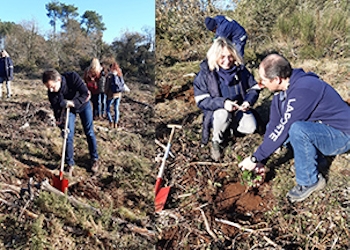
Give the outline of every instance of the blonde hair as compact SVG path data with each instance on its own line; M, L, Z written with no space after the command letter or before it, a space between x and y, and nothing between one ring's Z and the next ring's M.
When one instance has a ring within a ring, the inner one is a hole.
M89 68L90 73L92 73L92 75L99 75L102 69L101 63L100 62L97 58L93 58L89 67Z
M219 70L219 68L218 61L224 48L226 47L234 58L234 62L236 65L240 65L244 64L243 58L239 55L235 47L228 39L222 37L218 37L214 42L210 48L207 53L208 65L210 70L213 71L214 69Z

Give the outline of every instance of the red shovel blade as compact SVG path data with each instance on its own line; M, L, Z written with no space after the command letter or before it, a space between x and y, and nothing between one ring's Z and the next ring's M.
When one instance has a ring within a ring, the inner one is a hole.
M163 210L165 204L170 190L170 187L164 187L160 189L156 195L155 200L155 212L157 212L157 213Z
M53 179L53 186L57 189L64 193L65 193L68 187L68 179L64 179L63 176L63 172L61 172L60 171L59 176L54 176Z

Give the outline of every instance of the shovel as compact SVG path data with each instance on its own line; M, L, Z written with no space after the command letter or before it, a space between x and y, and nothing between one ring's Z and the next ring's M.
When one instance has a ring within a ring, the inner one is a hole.
M182 126L180 125L169 124L167 127L172 129L170 135L164 155L162 159L162 161L158 174L155 186L155 212L159 212L163 209L170 191L170 186L161 188L162 180L163 172L164 174L165 163L170 151L171 143L176 128L182 128Z
M64 129L63 134L64 132L63 140L62 155L61 160L61 164L59 174L59 176L54 176L53 179L53 186L57 189L64 193L65 193L68 187L68 179L64 179L63 177L64 167L65 153L66 149L66 145L68 134L68 123L70 110L69 106L66 110L65 128Z

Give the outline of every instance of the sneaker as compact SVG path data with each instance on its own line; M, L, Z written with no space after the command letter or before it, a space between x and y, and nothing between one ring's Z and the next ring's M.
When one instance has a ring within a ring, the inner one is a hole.
M221 158L221 147L219 143L220 142L214 141L212 143L211 152L211 156L214 161L219 161Z
M98 171L99 166L97 158L96 160L95 158L92 162L91 166L91 170L93 173L97 173Z
M324 178L321 174L318 174L318 182L314 184L311 186L307 186L297 185L290 190L287 194L287 198L292 202L299 202L304 200L314 192L322 189L326 186L326 182Z
M66 171L71 178L72 176L72 175L74 167L73 165L69 165L66 167Z

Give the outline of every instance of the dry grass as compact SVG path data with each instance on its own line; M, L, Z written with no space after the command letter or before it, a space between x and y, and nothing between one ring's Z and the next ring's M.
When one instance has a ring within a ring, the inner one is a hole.
M86 169L89 164L87 145L80 121L77 118L75 137L75 156L76 166L73 177L69 179L71 195L80 201L101 211L100 216L83 208L75 207L65 198L43 191L36 186L32 186L34 196L30 199L28 191L21 193L9 191L1 186L0 198L10 203L0 202L0 224L3 229L0 235L0 249L139 249L139 245L149 250L154 244L154 238L138 233L126 225L132 225L136 228L152 232L153 200L153 186L156 178L152 174L154 127L152 119L153 113L153 88L127 79L131 92L124 96L121 103L120 127L116 130L109 130L107 120L95 122L95 128L101 165L99 174L93 177ZM34 184L40 184L44 175L50 179L55 168L59 166L61 158L62 139L60 130L51 124L52 113L46 94L46 89L39 79L29 80L15 76L13 87L14 98L7 100L1 100L0 125L0 175L1 185L10 185L25 191L28 185L29 175L33 175ZM23 212L25 208L39 217L34 218Z
M294 159L283 160L286 152L282 151L282 153L274 155L267 164L269 186L275 198L269 202L274 205L265 213L261 223L265 223L265 228L270 228L271 232L265 234L283 249L347 249L350 245L350 176L349 165L350 158L348 154L343 154L335 157L327 175L327 187L321 192L317 192L303 202L290 205L285 196L289 189L295 185L294 173L290 171ZM156 115L157 123L163 124L176 122L183 125L183 129L173 144L174 152L181 152L182 159L175 159L174 165L168 163L171 170L170 183L179 185L175 195L184 198L173 200L170 206L169 214L173 213L173 216L188 215L203 204L197 203L202 199L199 190L213 190L202 185L206 183L216 190L220 190L222 187L214 185L215 181L205 168L197 168L196 178L191 185L192 189L183 190L179 183L185 182L182 175L186 173L191 162L210 161L208 154L209 148L199 148L202 116L197 107L187 99L178 99L167 99L156 104ZM324 59L317 61L296 61L291 63L295 67L301 67L308 71L313 71L318 74L335 88L345 100L349 97L350 64L348 59L333 61ZM261 136L255 134L240 138L225 152L224 165L223 169L231 176L240 175L236 164L242 159L253 152L262 140ZM162 74L157 76L158 80L171 85L169 96L186 84L188 80L183 80L179 76L193 72L193 61L187 69L184 62L180 67L165 67L160 70ZM195 226L193 218L181 218L181 227L184 231L174 232L173 238L182 244L174 249L186 246L190 249L213 247L210 242L205 245L204 241L190 242L190 231L186 235L185 230L194 230ZM233 241L234 249L279 249L273 248L259 237L253 235L242 233L234 239L225 239ZM268 104L271 99L271 94L264 89L255 107L264 115L268 115ZM212 222L211 229L218 233L217 225ZM167 219L160 217L158 223L166 223ZM166 138L166 134L158 133L160 139ZM195 232L204 236L204 230ZM166 228L172 225L160 224ZM204 177L207 181L201 181Z

